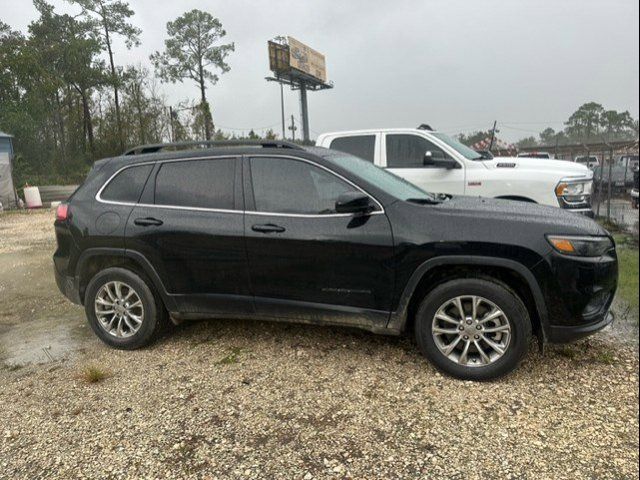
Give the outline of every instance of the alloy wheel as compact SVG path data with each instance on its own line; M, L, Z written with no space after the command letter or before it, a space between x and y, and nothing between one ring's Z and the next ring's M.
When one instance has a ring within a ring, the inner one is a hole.
M495 362L502 357L508 350L512 334L510 322L503 310L486 298L474 295L466 295L453 298L447 301L437 310L432 322L432 335L435 343L440 352L454 363L469 367L479 367L486 366Z
M104 284L99 290L96 295L94 304L96 317L101 328L111 335L118 338L125 338L130 337L136 333L140 328L144 320L144 307L138 293L129 285L120 281L111 281Z

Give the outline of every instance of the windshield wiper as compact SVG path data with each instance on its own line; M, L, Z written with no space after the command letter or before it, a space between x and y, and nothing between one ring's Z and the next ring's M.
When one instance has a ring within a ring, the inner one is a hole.
M405 200L408 202L424 205L433 205L442 203L443 200L441 200L434 198L409 198Z

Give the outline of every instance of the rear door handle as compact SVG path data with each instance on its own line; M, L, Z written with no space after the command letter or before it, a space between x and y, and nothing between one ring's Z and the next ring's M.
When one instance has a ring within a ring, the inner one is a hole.
M145 218L138 218L134 220L134 224L140 226L161 226L164 222L160 220L152 217L147 217Z
M271 224L262 224L260 225L254 225L251 227L253 231L257 232L266 233L280 233L285 231L285 228L277 225Z

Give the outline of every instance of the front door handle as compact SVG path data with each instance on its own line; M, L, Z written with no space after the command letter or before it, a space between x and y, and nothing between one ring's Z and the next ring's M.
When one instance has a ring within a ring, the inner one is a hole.
M260 224L258 225L254 225L251 227L253 231L257 232L266 233L280 233L285 231L285 228L277 225L271 224Z
M140 226L161 226L164 222L160 220L152 217L147 217L145 218L138 218L134 220L134 224Z

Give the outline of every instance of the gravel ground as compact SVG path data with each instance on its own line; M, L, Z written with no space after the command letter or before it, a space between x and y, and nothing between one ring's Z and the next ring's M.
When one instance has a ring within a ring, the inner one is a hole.
M550 348L542 357L534 346L520 369L504 380L482 384L454 380L438 374L418 353L411 340L377 336L356 330L245 321L218 320L185 324L151 348L134 352L109 350L88 332L81 308L61 301L49 272L53 240L50 211L25 215L0 215L0 373L0 478L204 478L316 479L477 478L638 478L638 363L637 330L627 328L621 336L614 328L571 346ZM24 356L29 349L43 351L45 355Z

